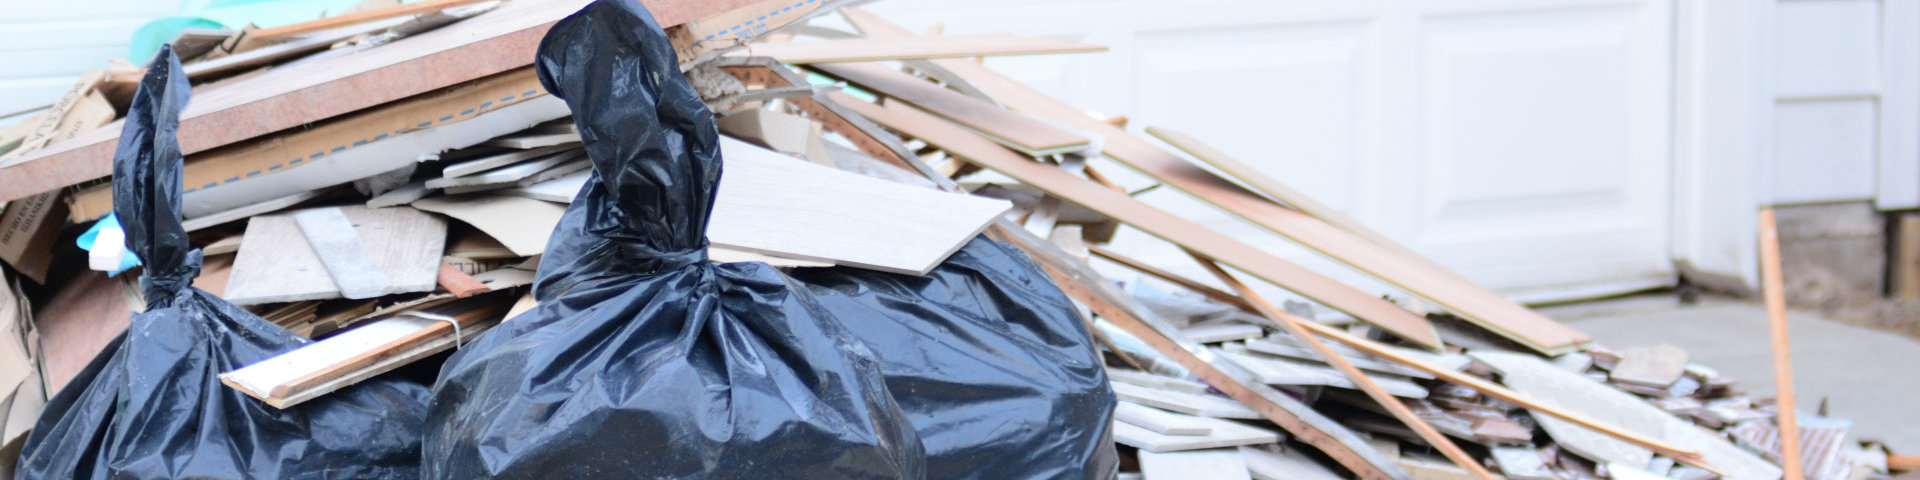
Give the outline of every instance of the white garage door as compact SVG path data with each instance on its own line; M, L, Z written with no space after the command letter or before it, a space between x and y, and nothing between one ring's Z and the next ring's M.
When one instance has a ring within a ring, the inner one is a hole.
M1240 0L1134 1L1012 0L885 0L866 7L914 29L942 22L947 33L1012 32L1090 41L1113 47L1105 54L991 59L989 64L1084 108L1132 118L1131 131L1158 124L1192 133L1486 285L1521 300L1551 300L1670 284L1674 277L1669 251L1671 1L1294 1ZM1339 266L1165 188L1143 197L1376 292L1391 291ZM1179 265L1183 256L1157 240L1137 233L1118 239L1116 246L1165 265Z

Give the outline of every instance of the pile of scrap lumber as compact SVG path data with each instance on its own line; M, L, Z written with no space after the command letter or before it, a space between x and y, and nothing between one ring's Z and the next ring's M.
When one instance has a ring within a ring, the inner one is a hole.
M1025 250L1088 315L1090 330L1107 349L1123 475L1149 478L1584 479L1773 480L1788 456L1818 480L1860 480L1915 466L1910 460L1848 436L1846 420L1802 416L1797 456L1783 451L1775 401L1755 397L1671 345L1614 349L1477 285L1188 134L1162 127L1131 133L1124 118L1100 119L995 72L977 57L1101 51L1100 46L1018 35L921 35L836 1L642 0L673 38L685 72L715 113L726 167L709 228L713 262L759 261L786 268L843 266L922 275L978 234ZM555 21L586 4L581 0L515 0L503 2L427 1L266 30L188 33L175 46L201 55L187 67L198 91L181 119L186 225L207 259L195 285L319 342L223 375L226 384L281 409L435 356L532 307L531 285L549 234L594 172L565 105L542 88L531 67L536 43ZM0 290L0 362L32 368L0 369L5 441L22 438L21 415L64 386L144 305L128 275L106 276L133 263L102 218L113 212L113 192L105 181L120 128L112 123L140 71L124 66L93 73L42 114L0 134L0 257L20 281ZM1101 170L1129 169L1384 282L1392 292L1366 291L1136 198ZM1122 230L1187 252L1192 264L1153 264L1104 247ZM1276 304L1238 278L1243 275L1311 301ZM809 23L833 12L851 31Z

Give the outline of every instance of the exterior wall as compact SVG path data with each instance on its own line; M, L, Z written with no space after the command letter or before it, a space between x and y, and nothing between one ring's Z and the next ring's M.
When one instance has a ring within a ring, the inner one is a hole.
M0 116L52 103L71 86L80 73L105 66L108 59L124 58L132 32L150 19L176 12L182 0L65 0L61 1L9 1L5 6L6 17L0 20L0 64L6 67L0 69Z

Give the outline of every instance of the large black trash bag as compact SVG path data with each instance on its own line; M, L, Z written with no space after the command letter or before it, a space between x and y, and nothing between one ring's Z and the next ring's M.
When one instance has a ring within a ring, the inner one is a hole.
M929 479L1110 479L1117 475L1117 459L1109 429L1114 400L1096 347L1073 304L1030 259L1007 245L978 237L926 275L919 277L843 267L796 270L794 277L812 286L819 301L842 316L848 325L878 356L895 400L908 415L926 447Z
M201 268L201 251L190 248L180 215L182 157L176 141L179 111L188 103L189 83L171 49L163 46L150 65L132 102L114 161L113 184L116 214L126 232L126 246L146 264L141 284L147 303L146 311L133 316L129 327L48 403L25 445L15 473L21 479L188 478L402 478L418 475L420 438L429 391L424 385L376 378L289 409L276 409L223 385L216 375L289 351L309 341L189 285Z
M600 0L556 24L541 43L536 67L546 90L568 102L595 172L557 227L538 273L536 292L540 306L486 333L448 359L434 393L424 448L426 478L519 478L922 479L925 455L919 439L890 396L872 354L804 286L764 263L707 263L705 230L720 173L718 135L710 113L681 74L667 38L650 14L632 0Z

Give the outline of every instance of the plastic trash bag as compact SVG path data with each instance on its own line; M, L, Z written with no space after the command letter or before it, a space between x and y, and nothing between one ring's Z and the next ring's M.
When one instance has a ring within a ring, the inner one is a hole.
M801 284L765 263L707 263L705 230L720 174L719 136L711 114L681 74L667 37L649 13L632 0L600 0L556 24L541 42L536 66L546 90L569 104L595 172L555 230L537 275L539 307L507 321L461 349L444 366L432 402L423 458L426 478L545 478L922 479L925 456L919 438L894 403L872 354Z
M1110 429L1114 400L1099 353L1073 304L1030 259L1010 246L977 237L929 273L919 277L843 267L795 270L794 276L810 285L821 304L839 314L879 358L891 392L922 438L927 454L928 477L946 479L1109 479L1117 475L1117 460Z
M189 285L201 267L201 251L190 248L180 217L182 157L175 139L179 111L188 103L188 82L170 48L163 47L151 63L132 102L114 161L113 185L116 215L123 221L128 249L147 262L140 284L148 303L145 312L133 315L128 330L108 345L71 383L50 400L24 446L15 476L24 479L183 478L404 478L418 475L420 432L423 426L428 389L420 384L374 379L286 410L276 409L222 384L216 375L291 350L309 341Z

